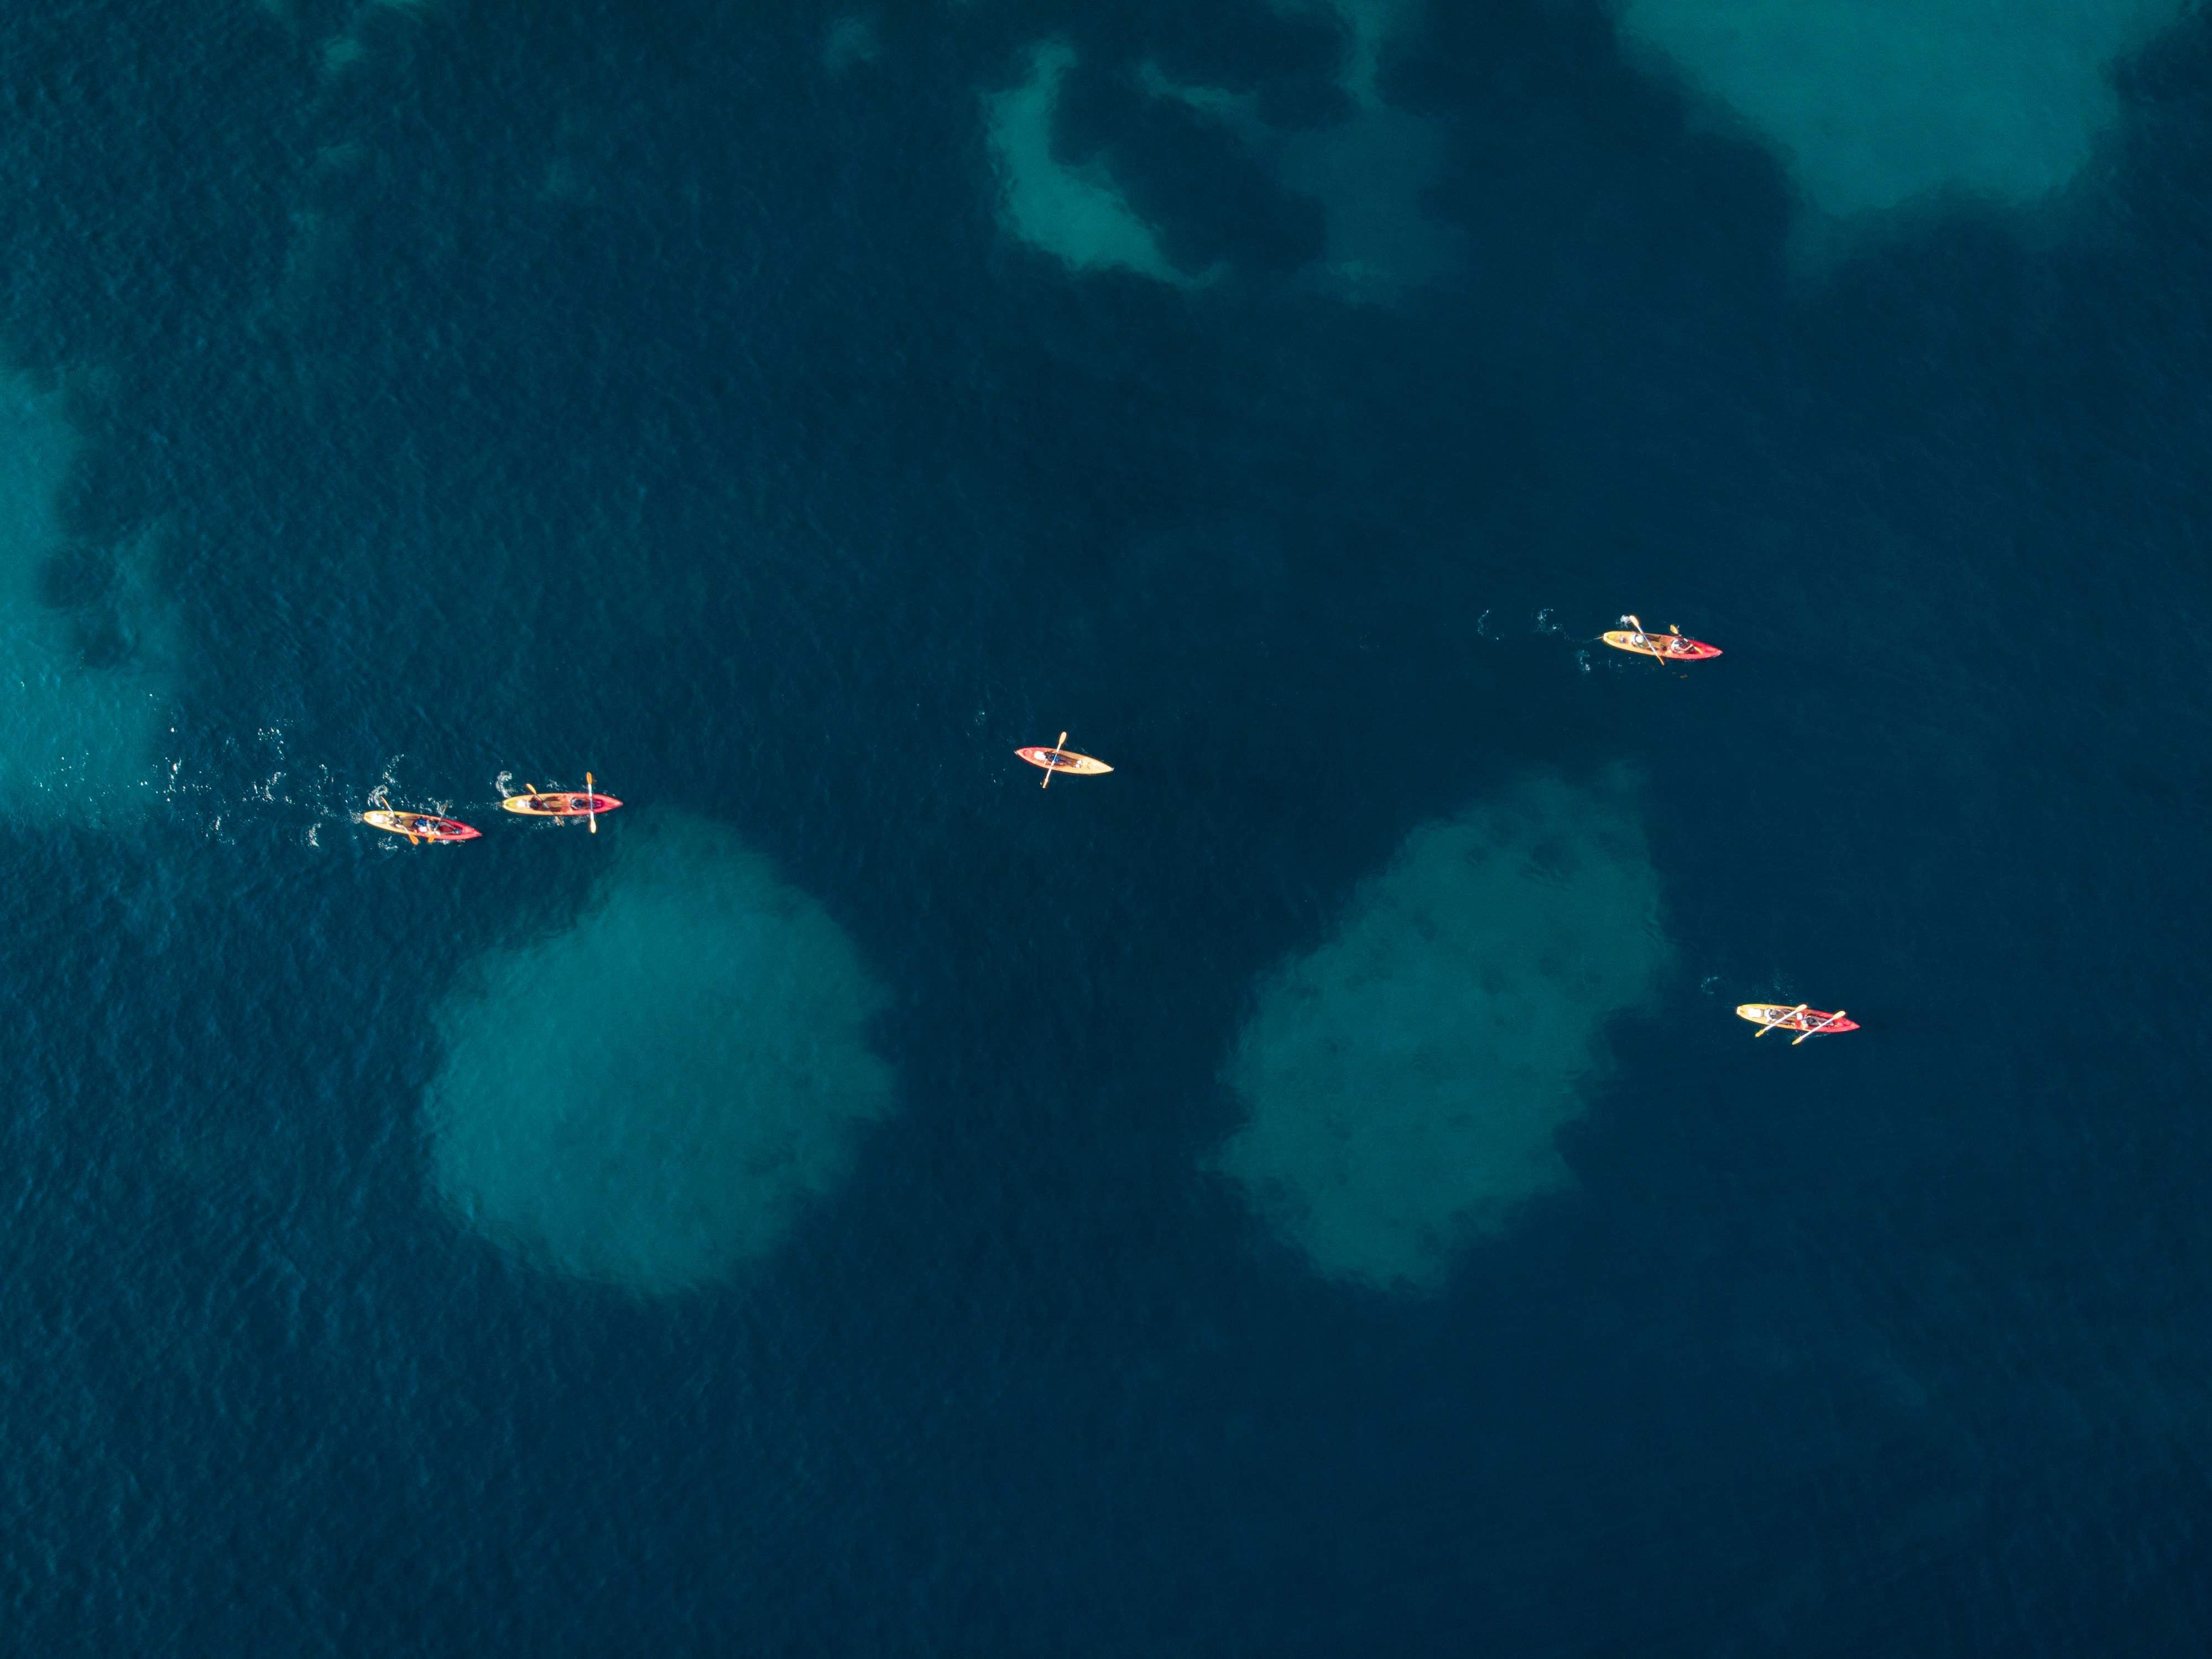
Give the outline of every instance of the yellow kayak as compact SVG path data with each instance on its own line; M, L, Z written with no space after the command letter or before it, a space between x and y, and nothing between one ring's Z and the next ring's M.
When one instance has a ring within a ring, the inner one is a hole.
M362 821L369 826L406 836L413 844L423 842L453 843L479 837L482 832L457 821L426 814L380 809L363 811Z
M1601 637L1608 646L1636 654L1651 656L1664 660L1688 661L1706 659L1723 654L1718 647L1690 638L1672 629L1663 634L1646 630L1637 617L1629 615L1621 619L1630 627L1605 632Z
M1097 775L1110 773L1114 769L1103 762L1064 749L1066 734L1064 731L1054 745L1022 747L1015 751L1021 759L1047 772L1041 787L1048 787L1054 773L1064 773L1078 775Z
M1797 1033L1792 1045L1812 1035L1844 1032L1860 1029L1857 1023L1846 1018L1843 1011L1829 1013L1803 1005L1791 1006L1759 1004L1740 1005L1735 1011L1739 1017L1762 1026L1761 1036L1765 1030L1785 1030Z
M520 815L562 818L603 814L618 808L623 803L615 798L587 792L536 791L533 787L531 792L505 798L501 804L503 810Z

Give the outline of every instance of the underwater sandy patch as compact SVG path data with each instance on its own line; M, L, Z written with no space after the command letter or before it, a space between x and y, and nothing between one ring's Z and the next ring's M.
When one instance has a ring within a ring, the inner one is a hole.
M1942 190L1960 190L2020 204L2064 186L2089 159L2098 136L2119 118L2111 67L2183 15L2183 0L1629 0L1619 16L1623 41L1679 68L1689 82L1734 110L1775 145L1813 206L1837 218L1891 208Z
M1021 85L987 98L990 145L1000 172L1001 222L1012 234L1079 270L1121 269L1181 286L1190 281L1165 258L1151 228L1130 206L1103 165L1069 166L1053 154L1052 132L1061 81L1077 60L1073 49L1064 41L1050 40L1032 50L1029 76Z
M1672 955L1657 923L1659 889L1626 774L1586 786L1538 778L1510 789L1454 818L1415 829L1387 868L1359 884L1331 938L1268 975L1223 1074L1249 1116L1212 1163L1322 1275L1403 1291L1441 1289L1455 1254L1474 1239L1508 1226L1522 1204L1570 1181L1556 1132L1583 1109L1583 1087L1607 1068L1603 1028L1613 1014L1646 1004Z
M725 827L698 818L625 822L609 870L574 926L553 936L489 951L466 976L437 1017L447 1058L426 1103L434 1182L447 1204L469 1225L526 1261L550 1270L658 1295L715 1281L773 1250L805 1206L836 1190L848 1171L858 1133L894 1109L894 1074L870 1042L882 995L849 940L823 910Z
M81 445L65 415L61 391L39 391L21 377L0 374L0 811L18 821L118 823L141 816L156 796L159 749L169 721L168 618L152 590L153 537L118 553L67 546L57 504ZM94 660L85 647L88 638L105 647Z

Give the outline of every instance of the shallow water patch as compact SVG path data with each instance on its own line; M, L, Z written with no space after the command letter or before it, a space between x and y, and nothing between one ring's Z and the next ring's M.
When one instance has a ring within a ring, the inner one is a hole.
M1628 0L1620 16L1623 39L1679 66L1696 86L1727 105L1777 146L1812 204L1835 217L1889 208L1942 189L1960 189L2022 204L2066 185L2090 157L2096 137L2119 115L2110 67L2182 15L2184 0L2032 0L2002 6L1974 0Z
M1213 1162L1324 1275L1406 1290L1440 1289L1457 1249L1508 1224L1516 1206L1570 1179L1554 1140L1558 1127L1582 1110L1580 1085L1606 1064L1601 1030L1609 1015L1645 1002L1670 953L1656 924L1658 888L1626 776L1619 774L1588 787L1544 778L1519 786L1455 818L1417 828L1386 871L1359 885L1333 937L1270 975L1224 1074L1249 1116Z
M488 953L439 1014L447 1060L427 1102L434 1179L447 1202L475 1229L527 1260L556 1271L658 1294L720 1279L773 1249L805 1204L835 1189L848 1168L855 1133L893 1109L893 1075L868 1038L882 997L851 944L824 911L724 827L682 816L622 824L620 850L580 920L562 933Z
M1123 269L1176 284L1188 282L1166 258L1152 230L1132 209L1102 164L1066 164L1053 154L1052 133L1061 82L1077 61L1073 47L1055 40L1034 50L1026 82L988 99L990 142L1001 175L1001 222L1018 239L1059 258L1073 270Z
M167 611L151 592L152 537L121 551L68 546L56 505L79 447L58 392L40 392L19 377L0 374L0 811L20 821L111 823L137 817L155 799L158 747L168 708Z

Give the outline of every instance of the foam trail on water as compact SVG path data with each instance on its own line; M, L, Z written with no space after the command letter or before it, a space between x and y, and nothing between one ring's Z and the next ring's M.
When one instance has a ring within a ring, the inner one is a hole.
M1658 887L1625 774L1586 788L1549 779L1528 781L1457 818L1415 830L1389 868L1358 887L1334 936L1270 975L1224 1073L1249 1116L1213 1162L1323 1274L1387 1287L1432 1291L1444 1283L1454 1252L1475 1236L1506 1225L1517 1205L1568 1181L1554 1133L1581 1109L1579 1085L1603 1067L1602 1025L1611 1013L1644 1003L1671 954L1656 926Z

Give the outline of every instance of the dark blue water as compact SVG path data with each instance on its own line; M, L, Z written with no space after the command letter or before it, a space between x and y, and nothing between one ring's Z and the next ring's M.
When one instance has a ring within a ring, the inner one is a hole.
M825 63L834 9L436 0L425 8L87 2L12 16L0 34L0 342L76 432L39 601L88 674L167 663L151 805L24 810L0 839L10 1084L0 1127L0 1606L11 1652L54 1654L2191 1654L2212 1600L2212 1209L2206 1030L2206 464L2212 459L2212 28L2191 21L2119 68L2121 119L2063 203L2035 210L1960 198L1808 254L1784 166L1626 58L1595 9L1535 3L1438 8L1383 65L1388 99L1441 134L1419 199L1466 257L1381 301L1324 287L1322 210L1219 125L1145 91L1144 69L1249 95L1283 133L1345 119L1340 29L1259 3L884 6L854 62ZM625 839L676 811L728 824L829 913L880 982L897 1105L768 1256L711 1287L658 1297L548 1273L463 1226L436 1194L423 1125L445 1003L483 952L569 926ZM1458 1251L1441 1294L1397 1294L1313 1273L1206 1164L1243 1113L1219 1076L1269 965L1314 945L1412 830L1531 772L1585 780L1632 767L1674 958L1650 1005L1620 1014L1561 1146L1575 1179ZM1069 264L1006 228L986 112L1046 38L1073 46L1056 140L1109 173L1190 285ZM492 780L592 768L628 804L598 837L497 823ZM350 819L377 785L496 830L466 848L402 849ZM1684 678L1588 643L1632 604L1728 650ZM1759 997L1848 1006L1863 1033L1771 1053L1728 1009ZM1038 793L1007 751L1066 728L1120 769Z

